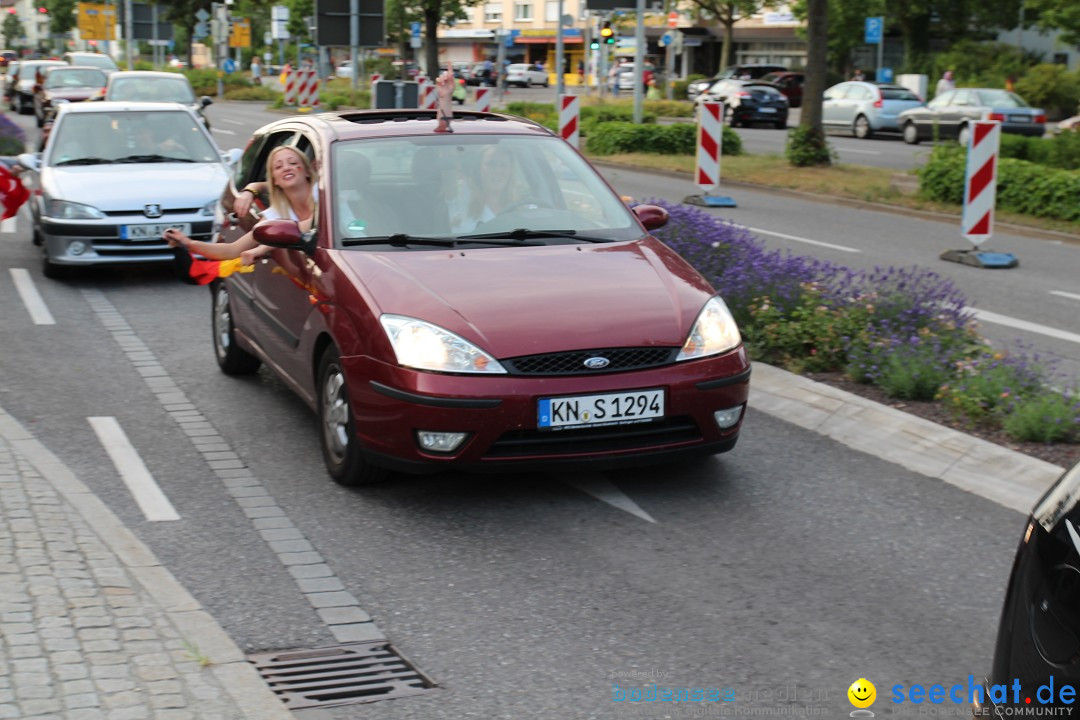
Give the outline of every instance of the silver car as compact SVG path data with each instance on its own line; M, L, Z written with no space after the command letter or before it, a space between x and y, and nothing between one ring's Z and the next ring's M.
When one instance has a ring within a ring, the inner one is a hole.
M53 279L78 266L171 261L173 253L161 236L167 228L178 227L195 239L211 240L219 195L242 151L236 149L223 154L207 131L190 110L176 103L103 103L62 104L43 153L19 155L19 163L35 173L40 191L32 196L33 241L43 249L43 273Z
M823 124L828 129L842 128L850 130L855 137L865 139L880 131L900 132L899 116L902 112L925 104L921 98L907 88L897 85L880 85L868 82L852 81L838 84L825 91L823 106Z
M119 71L110 75L102 98L107 101L144 102L173 102L187 105L209 129L209 122L203 110L213 102L209 95L197 98L187 77L179 73L152 71Z
M508 65L506 80L507 84L528 87L534 85L541 85L548 88L549 82L549 77L547 72L535 64L516 63Z
M1000 122L1002 132L1039 137L1044 134L1046 115L1042 109L1030 107L1024 100L1014 93L998 88L963 88L945 92L937 96L924 107L906 111L899 117L905 141L912 144L938 137L942 139L957 139L963 146L968 143L971 124L979 120L988 119Z

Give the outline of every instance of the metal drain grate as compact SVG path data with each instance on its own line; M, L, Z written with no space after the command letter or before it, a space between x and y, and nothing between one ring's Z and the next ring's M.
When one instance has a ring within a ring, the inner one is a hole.
M434 683L397 652L388 642L354 643L303 650L292 650L253 654L248 656L264 680L290 710L372 702L418 694L436 687Z

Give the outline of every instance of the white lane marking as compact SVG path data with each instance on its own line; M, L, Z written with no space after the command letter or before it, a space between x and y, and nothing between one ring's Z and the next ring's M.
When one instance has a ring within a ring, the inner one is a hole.
M16 214L9 218L7 218L0 222L0 233L15 233L17 230L17 221L18 215Z
M1078 553L1080 553L1080 536L1071 521L1067 517L1065 521L1068 533L1073 544Z
M770 235L808 244L833 249L851 253L860 253L861 250L845 246L828 243L772 231L750 227L746 228L752 232Z
M28 311L35 325L56 325L55 321L39 292L28 270L21 268L9 268L10 272L17 291Z
M852 148L840 146L834 146L840 151L854 153L858 154L875 155L879 155L882 153L880 151L876 151Z
M157 484L139 455L114 417L89 417L88 420L101 443L148 521L175 521L180 519L173 506Z
M242 125L245 123L244 122L232 119L226 118L221 118L220 121L236 125Z
M636 504L631 498L626 495L605 478L593 475L574 475L561 478L565 483L617 508L652 523L657 522Z
M1074 333L1043 325L975 308L971 308L979 321L988 322L1044 335L1058 339L1080 344L1080 334Z
M211 128L212 132L226 135L235 136L237 133L233 131L229 130L222 129L214 127L215 128Z
M1080 294L1071 293L1062 291L1049 291L1049 293L1055 295L1071 299L1080 300Z

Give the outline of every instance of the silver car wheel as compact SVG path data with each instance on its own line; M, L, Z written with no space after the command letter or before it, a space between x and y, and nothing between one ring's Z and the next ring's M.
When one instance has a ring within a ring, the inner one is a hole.
M345 380L341 368L335 364L330 368L325 377L321 397L322 406L323 430L326 440L326 449L336 464L343 462L348 451L349 437L348 431L349 411Z
M215 293L214 302L213 328L215 343L215 351L220 361L224 360L231 346L231 318L229 306L229 295L224 283L220 283Z
M960 145L965 147L969 144L970 131L968 125L964 124L959 129L957 138Z

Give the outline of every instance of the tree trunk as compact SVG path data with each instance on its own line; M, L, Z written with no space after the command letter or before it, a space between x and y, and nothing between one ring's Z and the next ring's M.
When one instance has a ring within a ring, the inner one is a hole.
M729 65L733 47L733 30L734 18L731 12L721 18L721 22L723 29L720 64L720 71L725 70Z
M823 135L822 114L822 104L823 94L826 88L828 40L827 35L828 13L828 0L807 0L807 61L805 71L805 83L800 125Z
M426 74L433 80L439 76L438 45L437 32L442 8L426 6L424 10L425 32L425 50Z

